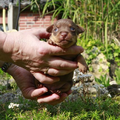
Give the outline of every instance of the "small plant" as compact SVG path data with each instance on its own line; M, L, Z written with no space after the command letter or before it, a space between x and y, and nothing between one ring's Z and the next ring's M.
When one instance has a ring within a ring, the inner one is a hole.
M6 86L0 85L0 92L1 90L0 94L7 92L6 91Z
M120 85L120 68L117 68L115 71L116 78L115 76L114 78L118 85L119 83Z
M118 66L120 66L120 58L119 60L120 56L120 51L119 46L113 43L112 43L108 45L107 49L102 51L103 50L101 50L104 54L106 57L108 61L113 60L117 63Z
M100 78L95 78L95 81L100 84L105 85L103 86L107 87L111 84L109 84L110 81L108 77L107 79L107 75L103 75L105 76L100 76Z
M17 90L18 87L15 81L14 81L10 83L11 88L12 86L13 91Z
M0 69L0 78L1 78L5 80L6 79L10 79L11 78L11 74L10 76L9 74L4 72Z
M7 89L9 85L9 81L11 77L9 74L4 72L0 69L0 94L2 94L8 91L8 89Z

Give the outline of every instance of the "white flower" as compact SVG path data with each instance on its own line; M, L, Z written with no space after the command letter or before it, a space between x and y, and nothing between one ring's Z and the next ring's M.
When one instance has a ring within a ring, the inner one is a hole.
M10 109L12 108L12 109L16 107L19 107L19 104L9 103L11 104L7 107Z
M109 97L113 97L109 94L107 96Z

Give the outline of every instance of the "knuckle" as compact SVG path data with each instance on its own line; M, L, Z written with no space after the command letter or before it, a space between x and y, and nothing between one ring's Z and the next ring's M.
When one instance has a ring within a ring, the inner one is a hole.
M62 62L59 66L61 68L62 68L66 67L66 63Z
M45 77L41 77L43 78L39 81L42 83L45 83L46 81Z
M39 48L39 54L44 56L44 55L48 54L48 50L44 48Z
M58 70L54 70L52 74L54 76L58 76L59 75L59 71Z

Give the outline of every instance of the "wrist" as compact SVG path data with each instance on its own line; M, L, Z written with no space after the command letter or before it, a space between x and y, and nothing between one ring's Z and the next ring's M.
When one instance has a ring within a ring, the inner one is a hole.
M0 61L0 69L1 67L2 71L7 72L9 71L10 67L15 66L11 63L9 63L2 61Z
M15 73L17 66L13 64L11 64L11 65L7 67L5 71L11 75L13 75ZM0 61L0 66L1 70L2 68L6 62L2 61Z
M4 62L1 68L4 72L7 72L8 68L12 65L12 63Z
M1 34L2 36L0 39L1 43L0 41L0 52L1 56L0 54L0 60L4 61L11 62L13 61L11 57L12 53L14 49L13 50L14 46L14 41L15 43L14 39L15 41L15 35L13 30L13 32L9 31L9 32L4 33L6 32L0 32L0 36Z
M7 34L1 31L0 32L0 51L2 51L5 40L7 35L5 35Z
M14 76L14 74L16 74L17 69L17 65L13 64L11 64L11 65L7 70L6 72L8 73L12 76Z

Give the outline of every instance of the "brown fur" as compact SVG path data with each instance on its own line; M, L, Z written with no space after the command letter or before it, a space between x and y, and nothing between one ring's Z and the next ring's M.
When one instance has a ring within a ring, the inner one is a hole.
M75 24L72 20L68 19L61 19L56 22L56 23L52 25L47 28L47 32L52 33L50 38L47 42L52 45L56 45L61 47L64 48L68 48L76 44L77 40L77 37L79 34L84 32L84 29L81 27ZM67 92L71 88L73 84L72 80L73 72L72 72L68 74L63 76L60 76L60 80L59 82L55 82L55 83L51 85L46 84L43 86L45 86L49 89L51 93L57 93L59 94L63 92ZM77 59L78 64L79 68L80 71L84 73L85 72L86 72L88 68L86 63L82 55L80 54L76 56L63 56L64 59L73 60Z

